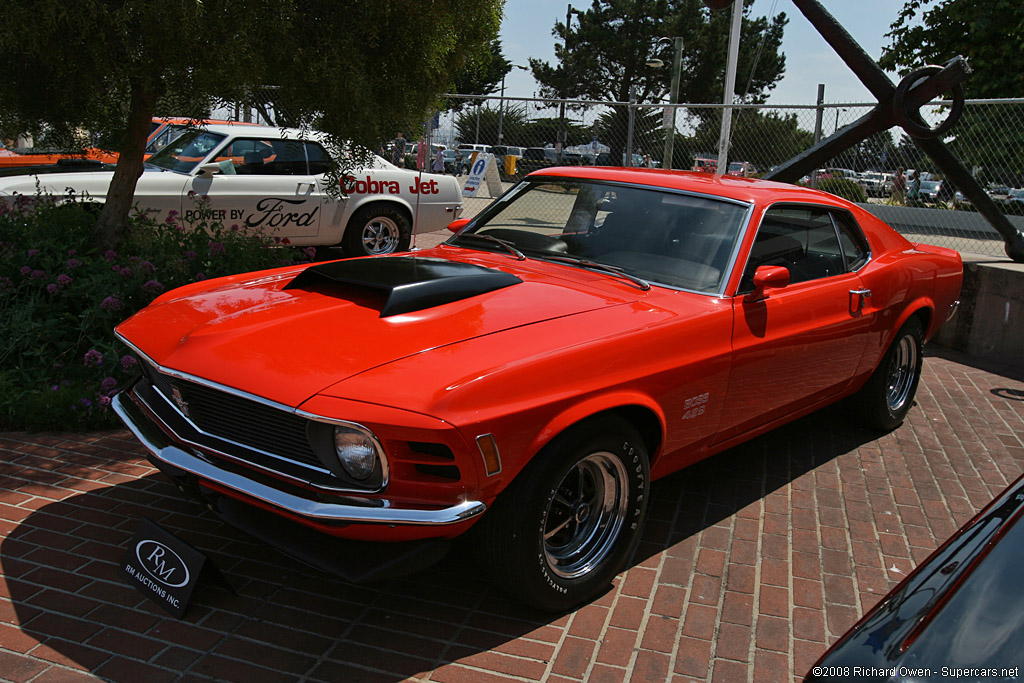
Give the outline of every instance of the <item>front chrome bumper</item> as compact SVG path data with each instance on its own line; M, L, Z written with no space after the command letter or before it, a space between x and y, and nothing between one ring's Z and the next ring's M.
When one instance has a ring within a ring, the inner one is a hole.
M174 443L143 411L130 397L120 393L111 400L113 409L156 460L196 476L201 480L215 484L289 513L321 522L336 523L434 526L455 524L471 519L483 513L487 506L479 501L465 501L453 506L437 509L397 508L390 501L378 499L364 499L347 496L338 498L339 502L326 503L300 497L257 482L226 470L196 454L185 450Z

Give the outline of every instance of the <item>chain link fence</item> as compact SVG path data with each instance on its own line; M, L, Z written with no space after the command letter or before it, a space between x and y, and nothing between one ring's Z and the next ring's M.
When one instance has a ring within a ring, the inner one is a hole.
M661 105L525 98L452 96L453 108L438 115L424 137L432 154L419 153L413 144L404 161L409 168L429 168L439 146L446 147L445 170L465 178L474 151L488 150L495 154L504 188L532 170L554 165L645 166L716 172L724 105L699 104ZM974 209L898 127L874 135L832 159L800 182L834 192L863 205L915 241L931 243L985 256L1004 257L1003 239ZM736 175L759 176L868 113L874 104L818 104L806 105L736 105L732 109L727 171ZM945 141L1016 227L1024 230L1024 190L1013 189L1024 187L1024 99L967 101L962 118ZM900 171L920 173L921 191L917 199L893 195L892 178ZM921 108L922 117L933 126L946 117L948 102L937 101ZM488 202L490 197L466 200L466 215L472 215Z

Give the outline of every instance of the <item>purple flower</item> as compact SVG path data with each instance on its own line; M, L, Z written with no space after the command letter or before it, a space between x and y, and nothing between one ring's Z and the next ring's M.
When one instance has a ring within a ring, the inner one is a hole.
M109 250L104 253L104 259L111 262L117 259L118 255L116 251L112 250Z
M122 367L125 371L129 371L133 367L136 365L137 361L133 356L129 355L125 355L120 359L120 363Z
M37 269L38 270L32 270L31 275L32 279L40 279L45 277L46 275L45 271Z
M66 267L70 270L80 267L83 263L79 260L74 258L69 258L66 263Z
M50 390L55 392L59 390L60 386L55 384L51 386Z
M230 228L230 229L232 232L236 232L239 230L239 226L237 224L233 224Z
M208 278L207 277L204 273L197 273L195 276L195 281L202 281Z
M71 284L74 279L65 274L60 274L57 278L57 284L63 287Z
M92 401L86 398L82 398L80 402L83 405L87 407L91 407L94 403Z
M303 251L307 257L311 260L315 259L316 253L316 247L306 247Z
M186 259L191 260L195 259L197 255L195 251L187 250L184 254L186 258Z
M118 383L116 379L108 376L104 378L101 382L101 391L106 394L108 394L116 389Z
M46 290L50 295L54 295L59 292L60 288L57 284L51 283L46 286Z
M101 396L97 399L100 406L105 408L109 406L111 402L111 396Z
M23 266L20 270L21 274L27 276L31 274L33 269L29 266L25 265L27 266Z
M13 287L13 283L9 277L5 276L0 277L0 289L7 289Z
M93 367L101 365L103 361L102 353L94 349L91 349L84 354L84 365L87 367Z
M148 261L142 261L140 265L140 269L144 271L153 272L157 271L155 265Z
M162 284L155 280L151 279L142 285L143 290L151 294L160 293L164 288Z
M38 256L40 252L39 249L34 249L34 248L28 250L27 255L28 257L33 258L36 256Z
M226 251L224 246L222 242L209 242L209 252L211 256L216 256L223 255Z
M187 195L189 198L193 198L195 197L197 193L193 190L189 190L187 194Z
M175 225L177 220L177 216L179 212L177 210L171 209L168 214L164 222L169 225Z
M133 276L132 270L126 266L119 269L119 273L121 276L127 278Z
M77 250L75 249L69 249L67 253L69 257L74 256L77 254Z
M113 296L108 296L101 301L100 306L101 310L117 310L121 309L123 305L121 301L117 298Z

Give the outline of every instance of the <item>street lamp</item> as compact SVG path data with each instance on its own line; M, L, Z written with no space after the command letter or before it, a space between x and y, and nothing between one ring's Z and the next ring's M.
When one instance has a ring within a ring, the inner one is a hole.
M673 68L669 98L669 105L674 105L678 98L678 94L681 71L681 64L683 41L683 37L660 37L655 45L670 41L674 42L674 51ZM663 128L666 136L662 163L662 168L672 168L674 149L676 107L668 106L665 110L663 121ZM653 58L646 62L648 66L655 68L663 67L664 63L661 59Z
M567 138L565 115L567 91L563 89L560 93L561 99L559 109L559 161L561 162L564 157ZM567 9L564 40L565 40L565 62L569 57L569 43L571 16L575 13L578 17L582 14L580 10L573 8L571 4L567 4Z
M504 103L505 81L506 72L502 77L498 124L497 140L499 145L502 144L503 133L502 132L503 121ZM512 64L509 66L526 71L529 71L528 67L516 64Z

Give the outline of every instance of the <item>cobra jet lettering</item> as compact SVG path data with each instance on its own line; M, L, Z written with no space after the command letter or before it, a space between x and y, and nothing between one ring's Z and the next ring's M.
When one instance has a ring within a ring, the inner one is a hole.
M382 194L386 193L395 195L401 193L400 185L398 181L375 180L368 175L363 179L357 179L353 176L345 176L342 180L342 188L345 193L350 194Z
M287 211L288 205L295 206L305 204L305 200L288 199L268 197L260 200L255 207L255 212L247 216L244 222L246 226L253 228L268 227L272 228L285 227L291 225L302 227L310 226L313 222L319 206L306 213Z
M409 187L409 191L414 194L437 194L439 191L438 185L436 180L425 181L417 180Z

